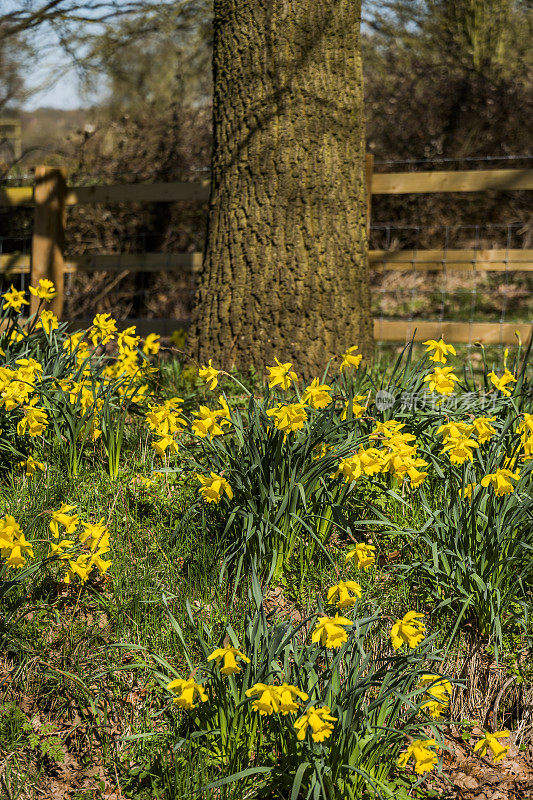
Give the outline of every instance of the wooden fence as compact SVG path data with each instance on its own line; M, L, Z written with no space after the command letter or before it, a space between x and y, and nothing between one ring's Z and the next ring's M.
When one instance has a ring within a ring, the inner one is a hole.
M63 256L67 208L74 205L95 203L208 201L209 181L141 184L121 184L85 187L67 187L65 171L61 167L36 167L34 186L0 188L0 206L34 206L34 226L31 254L11 253L0 255L0 274L31 274L32 281L47 277L53 280L59 290L54 309L60 317L63 309L64 274L103 271L114 273L170 271L197 272L201 269L202 253L154 253L99 255L82 255L66 260ZM372 195L424 193L533 190L533 169L507 170L441 171L404 173L373 173L373 156L367 156L368 212L369 221ZM405 270L428 271L453 270L484 272L533 271L533 249L447 249L443 250L372 250L369 255L371 267L386 270ZM532 332L528 324L425 321L378 320L374 324L376 339L383 341L403 341L415 334L416 341L443 336L453 342L515 343L517 330L524 342ZM171 320L135 320L141 328L168 333L176 323Z

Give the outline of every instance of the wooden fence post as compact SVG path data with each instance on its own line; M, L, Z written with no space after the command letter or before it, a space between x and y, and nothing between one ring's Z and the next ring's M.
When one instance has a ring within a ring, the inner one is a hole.
M60 319L62 315L64 298L64 262L63 253L64 249L66 216L65 209L66 185L67 170L61 167L37 166L35 170L34 201L35 205L33 238L32 240L31 276L32 284L36 285L40 279L52 280L56 288L57 294L49 307ZM35 313L40 300L32 295L31 300L30 313Z
M371 219L371 211L372 191L373 173L374 155L371 153L367 153L365 157L366 194L367 210L367 235L370 235Z

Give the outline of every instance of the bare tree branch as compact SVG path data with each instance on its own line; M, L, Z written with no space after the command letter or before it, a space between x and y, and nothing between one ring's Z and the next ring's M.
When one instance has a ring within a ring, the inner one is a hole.
M119 0L90 0L83 2L76 0L30 0L22 6L0 15L0 40L29 32L46 24L56 21L82 23L92 25L99 25L103 23L108 23L115 19L141 13L150 13L154 11L160 11L165 7L165 2L154 2L150 0L130 0L126 2Z

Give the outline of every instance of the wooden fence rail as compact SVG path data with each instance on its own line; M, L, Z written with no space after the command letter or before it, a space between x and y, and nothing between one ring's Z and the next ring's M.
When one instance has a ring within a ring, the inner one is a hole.
M35 186L0 188L0 206L15 207L33 206L35 210L34 231L31 254L9 253L0 255L0 275L31 274L33 280L48 276L57 284L58 296L54 302L54 312L60 316L63 308L63 275L79 272L103 271L113 273L172 271L185 272L199 272L202 264L202 253L158 253L63 256L66 208L77 205L96 203L208 202L210 181L125 184L84 187L67 187L65 170L54 167L37 167L35 174ZM368 221L370 221L371 196L379 195L423 193L533 190L533 169L528 169L413 172L409 173L373 173L373 157L369 155L366 162L366 176L368 188ZM519 271L533 272L533 249L471 249L437 250L374 250L369 253L370 267L384 271L443 271L448 270L500 272ZM525 341L530 333L527 325L455 322L375 320L375 337L385 341L400 341L410 337L417 327L416 339L434 338L442 334L452 341L459 342L513 343L516 329ZM147 320L145 324L138 322L143 328L151 323L163 333L173 321L167 320Z
M505 249L483 250L466 249L462 250L409 250L395 251L373 250L369 251L369 261L372 268L387 271L412 271L433 272L450 270L468 272L509 272L514 271L533 272L533 249ZM190 252L188 253L146 253L93 255L87 254L64 258L64 274L102 271L111 272L156 272L167 271L200 272L202 264L202 252ZM30 254L15 252L0 255L0 274L30 274L32 258Z
M440 171L401 173L372 173L372 195L410 194L464 192L533 190L533 169L513 170L498 170ZM90 203L207 201L209 194L209 181L195 182L141 183L69 188L65 201L67 206ZM34 187L0 187L0 207L34 205Z

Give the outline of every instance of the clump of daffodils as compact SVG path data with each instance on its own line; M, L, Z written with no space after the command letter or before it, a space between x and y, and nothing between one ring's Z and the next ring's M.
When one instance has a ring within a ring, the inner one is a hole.
M49 557L57 558L65 568L63 582L69 584L75 576L79 577L82 583L86 582L94 569L100 575L104 575L111 565L111 560L106 560L110 550L110 532L102 519L97 523L81 522L77 513L70 513L75 511L75 506L63 504L60 508L52 513L49 527L52 535L49 552ZM0 519L0 554L8 567L19 569L25 566L28 558L34 559L35 555L32 543L27 540L19 525L10 514Z
M330 668L331 660L340 656L328 652L326 660L310 661L315 664L312 676L303 671L296 672L304 683L290 682L281 666L282 658L268 650L267 675L263 671L258 681L255 676L262 657L255 663L239 645L230 641L229 635L223 645L210 652L206 650L205 665L194 668L188 678L175 676L166 684L174 705L186 712L192 712L203 720L211 720L214 714L223 713L225 720L234 720L236 712L257 714L262 723L264 732L277 730L273 725L282 726L284 737L291 737L295 745L314 748L319 744L323 754L345 734L337 726L344 725L342 700L337 703L329 690L326 703L321 696L321 668ZM418 712L437 720L446 712L452 693L451 681L438 674L429 673L418 676L418 683L413 682ZM355 620L337 614L333 616L317 615L315 627L310 633L311 645L337 652L346 655L354 650L349 641ZM409 743L397 760L397 766L404 768L413 763L415 773L421 776L438 765L439 747L434 739L408 737ZM396 622L391 632L393 648L407 644L411 648L417 647L425 636L425 626L421 623L422 614L410 612ZM352 608L363 593L356 581L340 580L327 592L327 602L342 608ZM355 547L350 561L359 557L361 569L368 569L374 557L374 547L360 544ZM255 659L262 652L254 649ZM203 668L207 677L200 677ZM253 721L242 724L258 725ZM231 712L228 705L236 705Z
M64 565L66 570L62 582L69 584L77 576L84 584L95 569L100 576L104 576L111 565L111 560L106 560L110 550L110 533L103 519L96 523L89 523L80 521L78 514L70 512L75 511L75 506L64 504L51 515L50 528L53 538L58 540L50 543L50 556L57 557Z
M5 560L6 566L15 569L23 567L26 563L27 557L34 558L34 553L32 544L26 540L25 536L19 525L10 514L0 519L0 554Z
M29 303L23 291L11 288L2 295L3 318L7 318L7 327L0 335L0 357L6 360L0 364L0 409L12 414L17 435L25 438L32 447L47 439L63 426L61 434L68 438L76 428L78 441L95 441L102 435L101 416L106 398L113 397L129 403L141 403L149 392L145 379L150 374L149 357L158 353L160 347L159 336L151 333L142 345L134 326L118 331L116 321L108 314L96 314L89 330L68 334L66 328L46 306L57 294L55 287L49 279L41 279L36 286L29 286L30 294L40 300L36 314L26 321L21 321L19 315ZM46 361L40 362L28 354L34 352L34 343L41 338L40 348L53 355L61 371L47 374L51 367ZM30 455L26 460L26 474L30 477L35 474L40 462Z
M360 446L357 452L350 456L339 460L337 471L331 477L342 476L346 483L351 483L365 476L369 477L379 474L392 474L401 486L408 477L411 487L416 488L424 481L428 474L424 469L429 463L420 457L417 452L416 437L412 434L403 431L404 424L394 420L390 420L385 423L377 423L369 438L382 446L378 447L373 446L366 448Z

